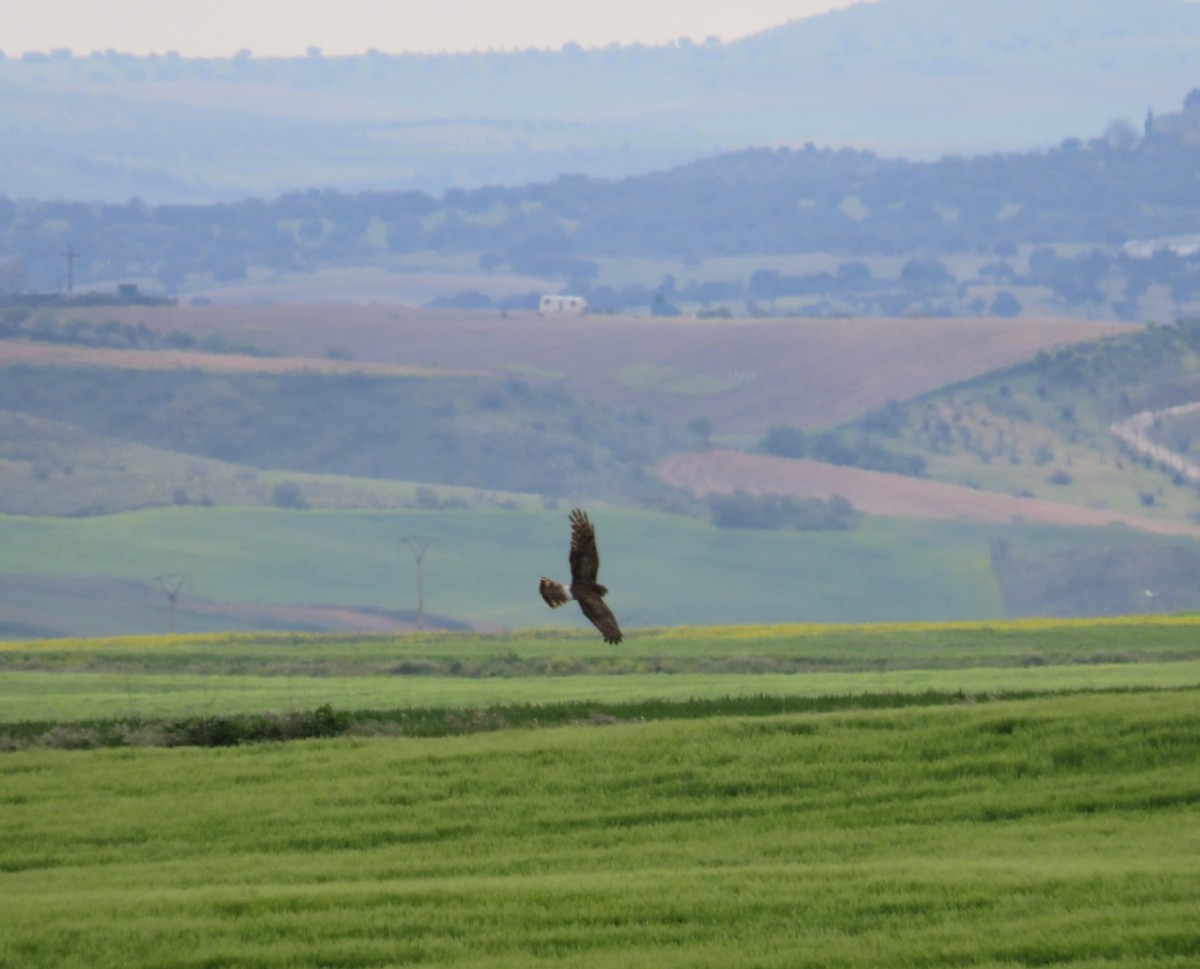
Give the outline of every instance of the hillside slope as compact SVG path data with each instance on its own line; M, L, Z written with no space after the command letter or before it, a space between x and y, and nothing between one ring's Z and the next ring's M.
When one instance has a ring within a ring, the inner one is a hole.
M1200 319L1167 326L1154 326L1037 354L1034 359L890 404L818 435L776 434L784 443L774 451L782 456L817 458L867 466L881 465L880 456L901 456L927 478L987 492L1072 504L1105 512L1131 513L1161 521L1194 524L1200 514L1195 487L1175 460L1159 461L1118 433L1134 415L1163 413L1161 432L1150 418L1151 444L1156 433L1185 453L1190 439L1186 429L1175 433L1188 416L1170 419L1171 409L1200 401Z
M216 354L180 370L178 353L23 344L24 360L0 369L0 491L25 501L2 510L90 516L70 519L0 516L0 627L14 635L160 629L165 611L152 579L165 573L190 576L186 620L208 630L217 624L357 628L403 625L413 604L412 561L397 545L403 535L435 539L424 577L429 615L482 628L585 622L577 613L549 614L536 593L536 577L566 570L566 510L580 502L602 523L601 545L618 615L627 626L730 621L944 619L1038 614L1087 615L1200 606L1192 578L1200 564L1193 492L1120 452L1107 427L1123 414L1176 401L1200 387L1199 326L1132 328L1058 322L916 320L736 321L589 317L558 321L483 313L401 313L376 307L139 309L145 326L254 345L280 357ZM652 468L664 459L680 489L784 492L812 498L840 494L868 513L839 530L775 531L713 525L706 505L653 480ZM710 451L705 437L751 446L788 417L803 440L865 454L861 441L926 457L928 478L908 478L779 457ZM143 505L176 505L127 515L103 515L101 493ZM499 494L491 489L518 478L532 482L526 495ZM291 360L329 361L332 372L295 372ZM411 483L418 465L429 472L424 492ZM476 491L449 489L445 481L476 481ZM210 507L224 503L273 504L275 508Z
M678 447L681 436L647 418L579 401L561 389L537 389L520 381L485 377L379 377L363 375L210 373L194 370L125 370L107 366L67 368L9 367L0 386L0 410L84 428L92 434L151 448L138 454L149 462L154 452L170 451L255 468L516 492L605 494L633 499L655 486L640 471L649 461ZM7 428L27 442L9 453L38 470L40 443L19 420ZM46 469L61 470L69 487L73 462L62 453L63 435L59 435L58 458ZM187 474L204 482L203 468ZM98 501L96 510L116 510ZM80 436L81 449L92 442Z
M60 319L75 318L96 322L115 317L130 324L253 345L284 356L323 358L333 349L355 361L517 377L538 384L560 384L576 395L624 411L645 410L665 425L678 427L700 416L711 420L717 435L761 434L770 424L826 425L848 420L894 399L903 399L1030 359L1039 351L1132 331L1129 325L1062 319L711 319L604 316L554 320L526 314L354 306L202 306L165 309L139 307L80 309L59 312Z
M107 307L60 310L56 327L45 321L38 340L0 340L0 511L24 514L100 513L173 503L260 504L291 500L316 507L398 507L415 501L414 481L444 489L433 501L485 500L479 490L646 500L655 490L651 468L662 457L716 440L745 444L778 423L825 428L886 405L1028 359L1039 351L1128 331L1128 327L1059 320L705 320L593 316L569 321L479 312L307 306L303 307ZM258 355L82 346L63 341L82 323L121 326L153 345L171 334L177 341L258 348Z
M1121 526L1151 533L1177 535L1200 539L1200 525L1051 501L1005 495L942 482L856 468L740 452L718 450L669 457L658 465L658 474L667 482L702 496L743 491L750 494L778 494L826 500L836 495L846 499L859 511L874 515L987 522L1023 522L1090 527Z

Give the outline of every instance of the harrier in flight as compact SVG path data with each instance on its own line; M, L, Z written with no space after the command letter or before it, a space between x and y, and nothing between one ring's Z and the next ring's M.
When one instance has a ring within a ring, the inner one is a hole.
M569 559L571 578L569 589L559 583L544 577L540 579L539 590L543 598L551 608L556 608L573 599L578 602L582 612L598 628L606 642L614 644L621 642L622 635L614 615L602 599L608 590L596 581L599 569L599 557L596 546L594 529L583 510L575 509L570 513L571 533Z

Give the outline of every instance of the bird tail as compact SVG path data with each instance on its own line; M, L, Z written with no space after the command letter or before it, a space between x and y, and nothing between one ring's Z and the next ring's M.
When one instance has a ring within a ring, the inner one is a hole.
M541 577L539 585L539 592L549 607L556 608L571 600L571 596L563 585L547 578Z

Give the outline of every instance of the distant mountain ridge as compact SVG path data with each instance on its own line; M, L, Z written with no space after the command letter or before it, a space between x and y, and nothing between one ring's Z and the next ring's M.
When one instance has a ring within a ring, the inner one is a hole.
M1048 146L1069 133L1088 138L1116 118L1139 123L1147 112L1174 109L1181 94L1200 83L1200 4L1191 0L1058 0L1049 4L1035 0L880 0L793 22L735 42L638 46L433 56L369 54L353 57L186 59L174 55L139 57L112 52L73 56L63 51L0 60L0 86L8 125L0 165L0 192L15 197L124 201L134 195L151 202L231 200L310 188L442 191L447 188L543 181L567 172L619 178L749 146L854 146L887 155L920 158Z
M1182 50L1184 36L1200 31L1200 4L1192 0L1145 0L1136 4L1123 0L1016 0L1002 2L947 0L880 0L874 3L861 3L788 23L737 41L731 45L772 46L800 36L819 47L848 46L847 33L853 33L857 42L872 36L888 50L911 48L926 52L931 45L955 46L976 52L1001 51L1007 46L1048 45L1073 45L1081 43L1133 42L1169 31L1179 33Z

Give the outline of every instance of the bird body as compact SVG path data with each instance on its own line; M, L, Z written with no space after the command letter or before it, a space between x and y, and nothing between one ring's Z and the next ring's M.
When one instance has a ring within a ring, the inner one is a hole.
M599 557L596 545L594 529L586 514L581 509L573 509L570 515L571 535L569 558L571 580L569 588L543 576L539 584L539 592L550 608L556 608L572 600L578 603L582 612L599 630L606 642L617 644L623 638L615 617L603 600L608 591L606 587L598 582Z

